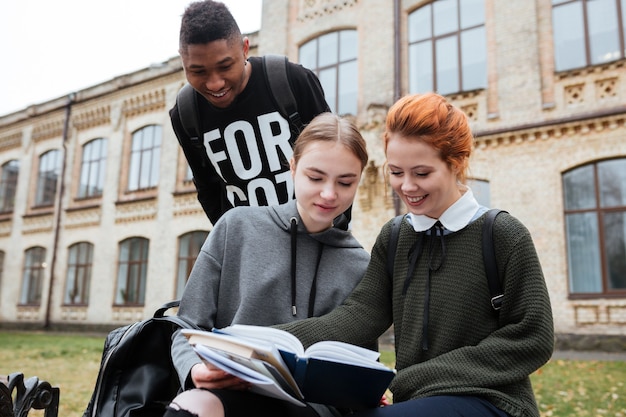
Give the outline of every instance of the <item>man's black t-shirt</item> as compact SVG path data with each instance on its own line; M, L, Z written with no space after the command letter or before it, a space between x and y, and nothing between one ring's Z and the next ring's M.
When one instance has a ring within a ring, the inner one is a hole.
M220 109L213 106L198 94L198 110L203 137L204 148L193 145L183 130L176 105L170 111L172 125L191 168L198 193L198 199L213 225L224 212L235 206L247 205L256 206L281 204L293 199L293 183L288 164L296 138L289 128L288 120L281 115L275 105L265 77L261 57L250 57L249 62L252 66L250 78L245 88L229 108ZM318 114L329 110L319 80L311 71L297 64L289 63L287 71L301 119L306 124Z

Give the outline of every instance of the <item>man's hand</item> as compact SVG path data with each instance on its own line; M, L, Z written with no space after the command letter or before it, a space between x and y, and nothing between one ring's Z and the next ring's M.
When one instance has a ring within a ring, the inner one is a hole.
M250 383L232 375L211 365L202 363L198 363L191 368L191 378L196 388L215 389L222 389L245 390L249 389L251 385Z

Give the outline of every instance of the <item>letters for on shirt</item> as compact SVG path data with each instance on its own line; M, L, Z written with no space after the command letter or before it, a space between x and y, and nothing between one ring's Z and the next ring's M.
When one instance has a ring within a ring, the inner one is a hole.
M243 120L232 122L224 130L223 135L218 128L204 133L204 143L207 155L217 173L226 184L227 197L233 206L244 205L257 206L261 204L273 205L285 203L293 198L293 182L288 163L294 153L289 141L291 137L288 121L276 111L256 117L261 137L258 141L254 128L250 122ZM233 173L231 179L228 173Z

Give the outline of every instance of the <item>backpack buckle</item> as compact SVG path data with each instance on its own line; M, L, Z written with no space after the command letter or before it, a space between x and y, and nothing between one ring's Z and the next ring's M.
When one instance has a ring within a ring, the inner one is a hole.
M499 295L492 298L491 299L491 304L493 309L497 311L501 309L504 295L502 294Z

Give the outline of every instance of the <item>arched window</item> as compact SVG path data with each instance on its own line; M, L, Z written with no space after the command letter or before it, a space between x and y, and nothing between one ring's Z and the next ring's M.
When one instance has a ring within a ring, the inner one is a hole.
M86 242L79 242L69 247L68 254L68 262L67 269L66 286L64 294L64 304L68 305L73 304L87 305L89 301L89 292L92 268L93 256L93 244Z
M585 67L623 59L625 46L626 0L552 0L552 19L553 27L555 70L560 71Z
M161 146L162 132L161 126L157 125L149 125L134 132L132 138L130 161L127 191L133 191L147 189L157 186L159 179L159 167Z
M35 202L35 206L50 206L54 204L57 187L57 182L60 175L61 167L61 152L58 150L51 150L41 155L39 162L39 167Z
M80 178L78 193L77 198L85 198L101 196L103 191L105 169L107 154L107 139L99 138L90 141L83 146L82 154Z
M25 251L24 265L23 270L22 285L19 304L26 305L40 305L42 296L44 277L46 249L42 247L32 247Z
M176 285L176 298L180 298L182 296L184 288L192 268L203 244L208 235L208 232L202 231L194 231L180 236L179 240L178 263Z
M142 305L145 299L149 246L149 242L146 238L134 237L122 241L119 245L119 254L117 283L114 301L115 305Z
M573 169L563 174L564 200L569 282L570 294L592 294L596 295L617 294L626 295L626 158L596 162Z
M319 79L324 90L326 99L332 112L343 115L348 114L357 115L357 109L358 80L357 61L358 39L356 30L341 30L322 35L302 45L299 50L299 63L315 72Z
M2 170L0 180L0 212L3 213L12 212L15 204L15 196L19 171L19 160L11 160L2 165Z
M409 67L409 93L421 93L434 91L442 95L487 88L487 53L486 44L484 0L438 0L419 8L408 16Z

